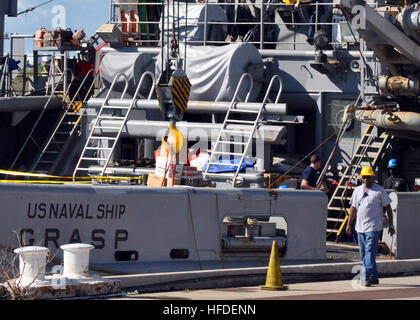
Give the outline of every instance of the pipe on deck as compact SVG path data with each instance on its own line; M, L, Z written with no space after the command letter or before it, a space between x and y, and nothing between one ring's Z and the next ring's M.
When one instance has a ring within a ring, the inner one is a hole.
M222 113L226 113L230 106L231 102L195 101L189 101L188 104L187 113L203 114ZM275 104L273 103L267 103L264 108L263 113L267 114L284 115L288 114L288 108L286 104L280 103ZM158 104L158 100L152 100L138 99L133 106L134 109L149 110L159 110ZM257 111L260 107L261 103L237 103L235 108L250 111ZM108 104L114 106L129 106L131 102L130 98L122 100L118 99L110 99ZM92 98L87 103L88 107L101 107L106 100L102 98Z
M377 110L359 110L355 112L355 117L358 121L376 126L383 129L396 130L416 132L420 133L420 113L410 112L395 112L389 113L379 109Z
M0 98L0 112L11 112L34 111L43 111L44 107L48 100L49 96L22 96L18 97L4 97ZM47 110L59 108L63 106L62 98L57 96L53 96L47 107Z
M167 134L168 126L168 121L128 120L125 125L121 133L121 137L128 137L147 138L160 140ZM207 123L189 122L181 121L183 122L178 122L176 126L180 133L190 141L194 141L215 140L219 134L222 124L220 123L215 124ZM268 143L274 143L282 138L286 132L286 127L282 126L266 125L262 125L257 127L253 137ZM101 130L101 134L110 134L116 131L111 129L113 127L118 127L119 123L118 120L104 120L100 121ZM226 127L227 130L237 131L241 131L246 138L247 136L246 132L249 130L249 126L245 125L239 125L231 124ZM91 124L93 126L94 119Z

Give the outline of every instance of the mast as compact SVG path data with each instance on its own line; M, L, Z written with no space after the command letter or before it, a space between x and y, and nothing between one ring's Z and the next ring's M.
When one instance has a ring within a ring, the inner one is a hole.
M4 54L4 41L5 23L6 5L5 1L0 1L0 43L0 56L1 58Z
M10 17L16 17L17 15L17 6L18 0L3 0L1 1L0 2L0 57L4 55L4 43L5 21L5 15L7 15Z

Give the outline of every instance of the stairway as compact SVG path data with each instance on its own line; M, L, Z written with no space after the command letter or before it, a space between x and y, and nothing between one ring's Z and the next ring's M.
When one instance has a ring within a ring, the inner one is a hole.
M269 95L275 80L279 80L279 90L275 102L278 103L282 89L282 79L277 75L273 76L268 87L262 103L260 105L258 110L243 110L237 108L238 91L242 88L244 78L249 78L250 84L249 89L244 102L247 103L253 88L253 77L246 73L242 75L235 92L214 146L213 146L210 158L203 175L203 179L210 177L223 177L231 179L233 188L237 185L237 179L243 163L252 143L254 134L261 117L264 107L269 99ZM211 165L231 167L236 167L235 173L209 173L209 169ZM236 130L228 129L228 125L237 124L244 126L242 130ZM231 163L231 159L239 159L238 163ZM230 160L223 162L219 162L220 158ZM245 116L248 120L242 120ZM250 117L254 119L249 120ZM237 138L232 141L236 136Z
M327 238L328 238L335 234L337 243L345 230L345 226L348 218L349 202L353 191L357 184L358 175L363 166L370 166L375 170L381 155L389 142L389 136L384 132L377 136L373 134L374 126L372 125L368 125L353 156L349 165L344 172L327 206L328 211L327 224Z
M82 119L82 114L80 111L84 101L75 101L84 85L94 71L92 68L85 76L83 80L80 84L75 94L71 100L67 99L67 107L61 117L56 127L51 134L38 156L32 164L30 172L53 174L55 169L57 168L71 140L75 135ZM82 100L86 100L90 93L94 85L91 85L84 99ZM94 77L93 82L94 84L95 79Z
M96 176L103 176L115 148L119 140L121 133L142 86L147 75L152 78L152 83L155 83L154 76L151 72L144 72L137 87L134 95L129 106L109 105L109 99L111 94L118 79L121 77L125 80L125 87L119 99L123 101L128 87L128 82L127 78L124 74L120 73L115 76L102 106L98 113L94 124L82 152L73 174L73 180L80 174L85 175L90 172L97 172ZM152 85L147 99L150 99L153 93L153 87ZM93 169L91 166L95 166Z
M58 92L58 88L60 84L64 79L68 71L72 75L71 80L66 91L63 96L63 104L68 96L69 92L74 80L74 77L71 70L67 70L60 76L59 80L52 89L51 94L50 92L49 97L42 110L38 116L35 122L26 139L20 149L17 155L12 163L9 168L9 170L14 170L16 165L17 167L21 158L21 157L25 152L28 148L29 142L32 142L35 146L38 149L42 152L43 148L39 144L36 139L37 134L36 131L38 129L42 119L53 96L57 96ZM34 165L31 166L34 167Z

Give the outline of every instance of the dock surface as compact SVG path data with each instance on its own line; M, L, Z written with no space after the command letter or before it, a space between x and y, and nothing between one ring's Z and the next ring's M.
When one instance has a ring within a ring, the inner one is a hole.
M331 281L288 284L288 290L284 291L274 291L260 290L258 286L196 290L186 290L178 291L137 294L129 293L122 297L110 299L125 300L222 300L226 301L231 300L389 300L394 300L398 299L405 300L420 300L420 276L406 276L404 277L390 277L380 279L380 284L367 287L362 287L358 281L352 280Z

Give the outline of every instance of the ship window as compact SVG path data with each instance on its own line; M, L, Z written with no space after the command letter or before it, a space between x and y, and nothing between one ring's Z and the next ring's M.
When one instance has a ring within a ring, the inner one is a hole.
M139 255L137 251L116 251L114 255L115 260L118 261L134 261L138 260Z
M341 126L341 122L344 111L345 106L352 103L354 101L351 99L329 99L328 104L328 119L327 132L327 136L330 136L335 131L337 133ZM361 126L359 121L352 120L348 126L343 136L343 139L359 139L361 136Z
M173 249L170 251L170 255L171 259L187 259L189 256L189 250L187 249Z

